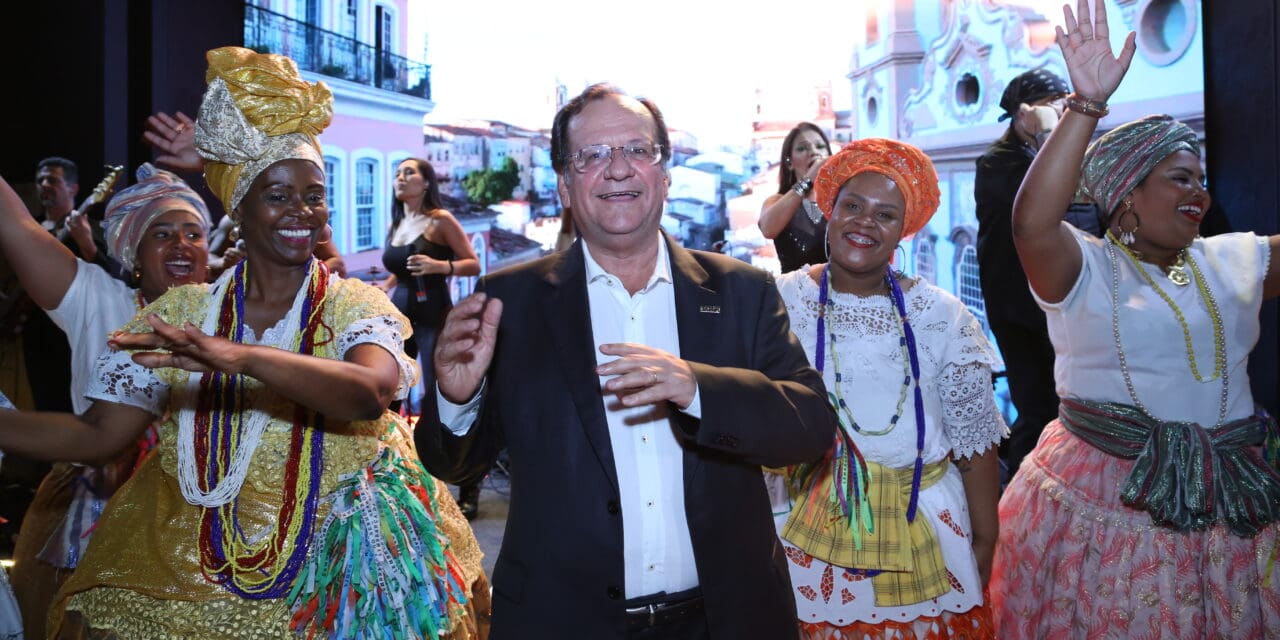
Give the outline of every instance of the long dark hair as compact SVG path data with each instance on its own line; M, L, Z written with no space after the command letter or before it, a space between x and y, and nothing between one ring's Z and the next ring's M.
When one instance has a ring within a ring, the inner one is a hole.
M397 164L397 171L399 164L406 162L413 162L420 174L424 176L425 190L421 208L421 212L426 213L432 210L444 208L440 197L438 181L432 165L426 160L414 157L409 157ZM388 234L389 239L404 217L404 208L399 200L395 197L394 186L391 201L391 222Z
M784 194L795 185L796 181L790 165L790 153L795 140L804 130L810 130L817 133L830 151L830 143L825 134L817 125L809 122L800 122L788 134L783 143L780 160L778 194Z

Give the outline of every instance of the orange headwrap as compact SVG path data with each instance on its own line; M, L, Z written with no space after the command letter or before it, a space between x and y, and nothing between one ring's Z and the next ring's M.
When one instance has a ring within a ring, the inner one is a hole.
M195 146L206 160L205 173L206 182L229 212L237 206L255 177L273 163L288 158L307 159L323 167L318 136L333 118L332 94L322 81L311 84L302 79L294 62L285 56L259 53L240 47L222 47L208 52L207 88L197 120Z
M904 213L903 237L910 236L923 228L937 211L940 199L937 173L929 157L916 147L896 140L877 138L867 138L850 143L823 163L815 182L816 203L829 220L841 187L849 180L863 172L874 172L885 176L894 181L904 197L906 209Z

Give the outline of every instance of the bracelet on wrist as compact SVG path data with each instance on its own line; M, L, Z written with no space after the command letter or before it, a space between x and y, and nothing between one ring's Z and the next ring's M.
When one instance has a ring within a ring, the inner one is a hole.
M1066 109L1091 117L1100 118L1104 117L1109 114L1109 109L1106 101L1083 96L1077 93L1072 93L1066 97Z
M798 195L802 197L806 196L812 188L812 180L807 177L805 177L796 182L792 190Z

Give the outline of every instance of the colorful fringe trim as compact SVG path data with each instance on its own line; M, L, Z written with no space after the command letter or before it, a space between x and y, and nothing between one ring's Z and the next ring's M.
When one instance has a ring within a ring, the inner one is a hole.
M872 480L866 461L850 436L843 428L836 431L834 445L822 459L815 463L806 463L793 468L789 478L795 494L807 498L799 500L803 505L800 514L794 515L811 528L826 529L826 523L838 520L843 529L847 529L856 549L862 549L862 532L874 533L875 525L871 506L866 496L867 488Z
M435 508L430 493L431 481L415 462L405 460L385 449L376 461L363 471L344 477L334 492L322 500L331 504L330 512L314 535L310 555L287 600L294 611L290 628L307 638L334 638L415 640L440 637L450 632L467 602L461 570L447 548L448 542L435 526Z

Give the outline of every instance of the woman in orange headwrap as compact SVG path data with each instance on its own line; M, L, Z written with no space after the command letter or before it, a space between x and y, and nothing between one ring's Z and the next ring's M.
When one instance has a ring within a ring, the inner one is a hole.
M906 277L890 267L899 240L922 229L939 206L939 189L933 164L919 149L893 140L869 139L853 142L824 163L815 181L816 201L826 217L830 261L782 275L777 282L796 334L825 383L842 425L826 458L790 470L794 498L775 499L776 522L788 560L803 638L822 639L993 638L983 595L997 532L998 467L995 447L1008 431L992 395L991 368L999 361L977 320L958 299L922 279Z
M209 84L196 125L196 146L207 160L206 181L241 227L246 259L210 285L178 286L151 303L110 340L86 394L95 401L84 417L17 413L0 414L0 448L27 455L84 460L109 456L156 418L161 418L157 450L113 497L81 563L62 591L50 627L69 633L88 630L90 637L153 638L277 638L290 636L360 638L474 638L480 631L471 586L479 577L479 550L446 490L426 474L413 451L405 423L385 408L413 384L416 366L401 353L407 322L374 287L334 275L312 254L328 220L323 167L317 136L332 118L331 95L322 83L306 83L288 58L229 47L209 52Z

